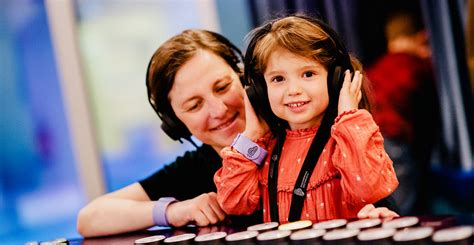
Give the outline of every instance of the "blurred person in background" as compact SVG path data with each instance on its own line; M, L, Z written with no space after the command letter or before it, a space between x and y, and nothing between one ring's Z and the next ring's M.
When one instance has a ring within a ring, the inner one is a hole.
M367 75L373 86L375 100L374 117L385 139L385 146L387 151L394 163L395 170L400 183L398 188L393 195L400 208L401 215L416 213L429 213L428 207L429 199L426 192L429 178L430 161L433 149L439 136L438 132L440 121L439 105L431 60L431 48L428 41L428 35L420 18L407 11L399 11L391 14L387 19L385 26L385 33L387 49L386 53L367 69Z

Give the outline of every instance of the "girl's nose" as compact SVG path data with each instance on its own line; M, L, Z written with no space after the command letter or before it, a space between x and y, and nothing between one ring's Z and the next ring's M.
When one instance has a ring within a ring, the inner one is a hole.
M289 80L287 83L287 92L289 96L293 96L301 94L301 88L298 83L298 81L293 80Z

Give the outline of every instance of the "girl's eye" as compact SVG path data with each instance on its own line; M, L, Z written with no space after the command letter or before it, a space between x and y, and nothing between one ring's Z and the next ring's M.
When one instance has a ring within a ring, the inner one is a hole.
M280 82L284 80L284 77L282 76L276 76L272 78L271 81L274 82Z
M308 72L305 72L303 76L307 78L309 78L313 76L314 74L315 76L315 73L310 71L306 71Z

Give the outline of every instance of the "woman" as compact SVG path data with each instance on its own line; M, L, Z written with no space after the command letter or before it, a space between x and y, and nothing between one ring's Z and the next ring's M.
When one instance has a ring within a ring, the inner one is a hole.
M191 134L204 143L194 151L185 153L184 155L146 179L95 199L79 212L77 226L79 233L86 237L109 235L143 229L156 225L168 225L178 227L193 223L199 226L205 226L223 221L226 217L216 200L216 188L213 182L214 173L222 166L222 160L218 153L224 147L230 145L236 135L244 130L245 122L244 90L240 80L241 70L241 52L225 38L219 34L203 30L186 30L170 39L160 46L151 59L147 73L147 84L149 101L163 122L162 127L169 136L176 140L184 138L190 140ZM367 205L359 212L359 217L397 216L395 213L385 208L376 208L372 205ZM176 201L169 197L173 197L181 201Z

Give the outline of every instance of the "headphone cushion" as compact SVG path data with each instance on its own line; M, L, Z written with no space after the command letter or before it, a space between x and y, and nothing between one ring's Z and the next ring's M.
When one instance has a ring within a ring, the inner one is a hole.
M168 116L164 114L163 113L161 117L162 122L161 127L164 132L171 138L176 141L181 139L182 138L188 138L192 135L182 122L178 119L174 120Z

